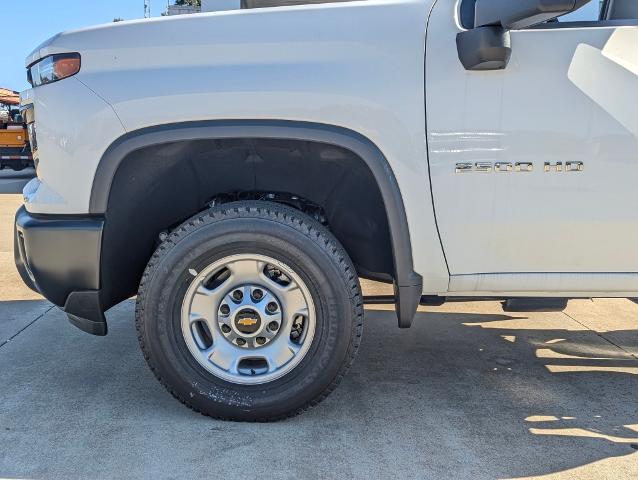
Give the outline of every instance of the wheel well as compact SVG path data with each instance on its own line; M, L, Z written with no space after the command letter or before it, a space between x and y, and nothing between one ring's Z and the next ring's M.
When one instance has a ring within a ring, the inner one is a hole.
M185 140L144 147L131 152L120 162L112 180L105 215L101 266L102 278L102 304L105 309L136 293L144 269L156 246L161 233L174 227L214 202L250 198L283 202L305 211L326 224L348 252L361 276L391 282L395 272L392 243L386 210L381 192L373 174L364 160L352 151L342 147L316 141L263 138L217 139Z

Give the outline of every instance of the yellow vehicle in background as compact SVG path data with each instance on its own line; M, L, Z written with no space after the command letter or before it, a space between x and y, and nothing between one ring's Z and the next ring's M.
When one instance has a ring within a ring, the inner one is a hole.
M0 88L0 170L7 168L13 170L19 171L33 166L33 158L26 125L19 109L19 96L18 92L2 88Z

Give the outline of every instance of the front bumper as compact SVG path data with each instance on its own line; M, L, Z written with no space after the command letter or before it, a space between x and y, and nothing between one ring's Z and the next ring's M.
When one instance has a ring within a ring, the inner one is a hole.
M107 331L106 322L100 302L100 257L104 220L99 218L56 215L31 215L23 206L16 212L14 234L14 256L17 269L26 285L38 292L65 311L73 324L86 332L98 335L105 335Z

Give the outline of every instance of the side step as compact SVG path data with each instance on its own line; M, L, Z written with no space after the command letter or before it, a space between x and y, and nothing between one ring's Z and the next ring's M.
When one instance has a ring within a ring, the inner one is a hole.
M373 295L369 296L364 296L364 304L386 304L388 305L395 304L397 298L393 295ZM443 305L446 301L446 297L429 295L423 295L420 299L419 305L424 306L439 306Z
M516 298L509 298L502 302L502 309L506 312L562 312L567 308L568 298L557 298L548 297L544 298L524 297L520 297Z
M566 309L568 302L568 298L556 297L519 297L513 298L475 297L455 297L447 298L443 296L422 295L419 304L422 306L440 306L447 302L484 301L489 301L502 300L502 309L506 312L561 312ZM364 304L395 304L395 297L392 295L372 295L364 297Z

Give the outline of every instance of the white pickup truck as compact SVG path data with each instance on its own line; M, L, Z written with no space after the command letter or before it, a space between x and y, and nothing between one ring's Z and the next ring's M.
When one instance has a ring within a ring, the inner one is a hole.
M454 296L503 298L505 308L561 308L566 298L638 296L638 0L606 0L597 16L577 22L554 20L587 4L587 0L373 0L312 5L292 5L118 23L59 34L43 43L26 60L31 89L21 94L37 165L37 177L27 185L15 225L16 264L25 282L64 310L73 324L95 335L107 334L105 310L137 294L136 322L141 346L152 371L174 396L193 409L216 418L265 421L287 417L318 403L336 386L352 362L362 335L363 305L359 277L392 283L399 326L408 328L420 303L439 303Z

